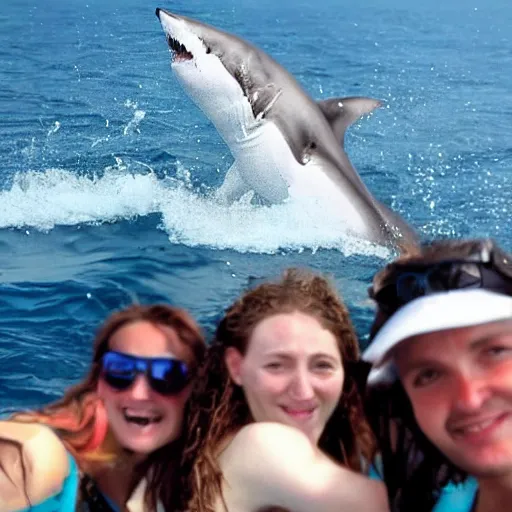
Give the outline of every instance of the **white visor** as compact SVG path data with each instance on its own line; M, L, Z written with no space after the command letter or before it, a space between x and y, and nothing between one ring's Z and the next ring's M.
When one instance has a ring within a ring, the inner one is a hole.
M395 380L396 376L393 363L389 356L392 349L406 339L416 335L456 328L468 327L512 318L512 297L482 289L470 289L466 288L447 292L442 292L417 298L401 308L384 324L363 354L363 359L374 365L368 377L368 384L372 385Z

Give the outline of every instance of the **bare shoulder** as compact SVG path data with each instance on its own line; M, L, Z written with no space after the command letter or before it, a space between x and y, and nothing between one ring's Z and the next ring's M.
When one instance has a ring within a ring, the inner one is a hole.
M220 458L227 462L233 460L236 466L245 465L256 470L254 463L258 460L260 464L268 464L274 467L288 464L295 460L300 459L304 456L313 456L314 449L306 435L297 429L280 423L264 422L256 422L245 426L234 436Z
M28 506L28 499L33 504L38 503L59 492L70 470L68 457L65 447L55 433L47 427L39 424L25 423L10 421L0 421L0 512L4 512L21 508Z
M276 422L256 422L244 426L236 435L233 439L232 443L240 447L244 445L260 447L269 445L273 447L278 446L285 448L291 444L297 444L307 446L311 445L306 435L296 428Z
M258 423L245 426L233 438L220 457L220 464L226 485L224 494L230 510L270 510L274 507L297 512L309 512L314 509L329 512L342 510L381 511L387 510L387 498L384 486L381 482L376 482L339 464L314 445L304 433L293 427L275 423Z

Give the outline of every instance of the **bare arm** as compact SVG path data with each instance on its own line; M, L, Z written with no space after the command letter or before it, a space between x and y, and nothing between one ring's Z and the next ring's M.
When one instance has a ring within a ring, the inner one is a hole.
M220 457L221 468L225 478L226 499L229 510L244 509L252 512L269 507L279 507L295 512L340 512L344 511L381 512L389 510L386 491L383 483L365 477L338 464L318 450L303 433L297 429L276 423L254 423L243 428L235 437Z
M39 503L59 492L70 470L66 450L56 435L48 428L38 424L28 424L9 421L0 421L0 512L10 512Z

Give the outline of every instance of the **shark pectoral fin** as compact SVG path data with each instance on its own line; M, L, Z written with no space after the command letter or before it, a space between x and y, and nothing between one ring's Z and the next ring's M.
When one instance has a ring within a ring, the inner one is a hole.
M363 97L349 97L345 98L333 98L316 102L331 126L335 135L338 139L344 148L344 136L347 128L362 116L370 113L378 107L382 106L382 102L375 99Z
M226 174L223 183L215 193L215 198L220 202L230 204L239 199L246 193L248 192L249 188L245 181L243 180L237 167L237 162L235 161Z

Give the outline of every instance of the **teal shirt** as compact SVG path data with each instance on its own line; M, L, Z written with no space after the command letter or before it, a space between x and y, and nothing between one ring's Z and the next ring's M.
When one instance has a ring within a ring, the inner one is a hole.
M80 477L77 465L72 456L68 452L68 457L70 468L69 474L65 480L61 491L57 494L47 499L43 502L28 508L23 509L19 512L70 512L75 510L77 496L79 485L79 481Z
M475 501L478 489L478 483L474 478L468 477L463 483L459 484L450 483L442 489L438 500L432 510L432 512L471 512ZM370 467L369 478L382 480L382 477L373 465Z
M478 483L474 478L468 477L462 484L449 484L442 489L440 497L438 501L434 507L432 512L471 512L475 501L478 489Z

